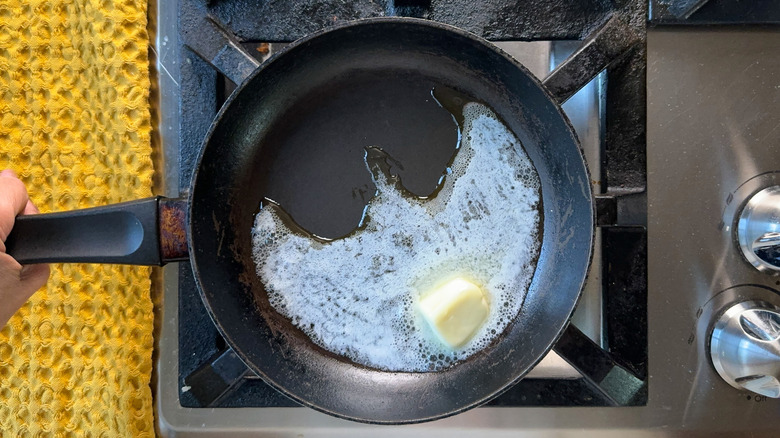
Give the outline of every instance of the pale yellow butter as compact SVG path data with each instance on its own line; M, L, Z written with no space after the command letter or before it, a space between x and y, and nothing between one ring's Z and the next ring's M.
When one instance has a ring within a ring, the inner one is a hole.
M481 288L467 280L457 277L424 295L419 302L419 308L421 313L438 337L451 348L456 348L464 345L487 319L489 307L487 298Z

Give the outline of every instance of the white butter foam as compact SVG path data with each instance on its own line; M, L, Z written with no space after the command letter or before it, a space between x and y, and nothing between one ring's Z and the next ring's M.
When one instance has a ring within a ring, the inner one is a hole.
M518 313L532 278L540 248L539 222L540 182L534 167L517 139L486 106L471 102L465 106L461 146L438 194L430 199L417 199L402 195L384 176L374 176L377 193L367 206L365 226L344 238L324 243L291 231L280 218L276 206L266 206L258 213L253 230L253 254L258 274L266 287L270 304L323 348L364 365L390 371L426 371L443 369L488 346ZM421 295L455 276L462 276L481 286L490 296L490 310L487 320L470 341L453 352L437 339L415 306Z

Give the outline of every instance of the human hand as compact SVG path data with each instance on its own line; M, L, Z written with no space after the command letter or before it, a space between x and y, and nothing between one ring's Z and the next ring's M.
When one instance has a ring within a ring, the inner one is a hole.
M0 174L0 329L4 326L14 313L39 289L47 282L50 272L49 266L45 264L28 265L22 266L12 257L6 253L5 241L13 228L16 216L20 215L35 214L39 212L29 199L24 183L10 170L3 170Z

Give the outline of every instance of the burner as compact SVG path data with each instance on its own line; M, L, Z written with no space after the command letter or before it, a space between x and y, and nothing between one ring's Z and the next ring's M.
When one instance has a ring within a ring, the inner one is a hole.
M489 404L500 406L640 405L646 402L646 241L644 113L644 30L629 23L644 12L636 5L618 11L585 2L566 10L567 20L536 19L531 26L526 11L517 6L486 6L477 17L460 14L467 2L452 2L445 7L417 1L398 2L383 9L373 2L354 2L349 9L340 4L314 11L264 4L252 14L243 13L249 5L239 1L222 1L205 7L184 2L179 5L179 30L181 37L179 83L179 187L186 189L202 139L225 98L282 41L289 41L334 23L390 13L420 16L464 27L487 38L503 40L577 38L585 39L543 82L561 103L569 99L607 67L607 71L589 87L591 109L569 104L572 119L591 117L604 133L588 140L596 158L590 165L594 175L602 175L596 185L600 244L592 276L602 282L591 286L602 309L593 309L597 326L590 334L596 343L572 325L554 349L580 372L565 371L562 378L526 378ZM180 317L178 367L181 407L272 407L296 405L246 369L221 338L201 302L189 265L179 266L178 304ZM549 62L561 61L566 44L547 44ZM549 17L550 2L536 2L538 17ZM581 137L592 127L582 126ZM614 378L620 379L621 387L614 387ZM597 118L603 105L604 117Z
M524 379L482 407L429 426L524 427L524 420L538 428L660 428L754 432L777 428L776 405L766 397L777 393L776 367L758 367L739 349L774 341L780 296L775 266L759 271L744 258L768 245L773 253L756 256L775 263L773 206L763 205L753 244L735 230L741 217L755 210L763 192L778 185L780 125L776 109L780 99L776 86L780 81L780 35L776 29L753 24L780 24L780 10L758 5L748 8L733 1L649 1L577 1L564 6L552 1L509 2L425 1L270 2L257 0L161 3L161 16L178 17L161 32L160 58L166 176L172 196L187 188L203 138L219 108L244 77L291 41L333 25L356 19L390 15L422 18L457 26L490 40L526 65L563 106L581 140L592 175L598 223L594 259L583 297L570 325L547 358ZM262 431L264 427L346 427L345 423L301 407L248 371L218 333L202 303L188 263L166 268L166 318L161 342L159 407L166 430L203 424L238 430ZM695 27L678 24L729 24L725 26ZM735 338L743 347L726 343ZM251 411L251 421L239 413Z
M524 379L482 407L413 428L371 427L371 434L467 430L485 433L530 429L551 437L577 429L600 436L611 433L624 436L645 428L664 434L717 432L756 436L774 436L780 424L775 396L780 395L777 353L780 292L775 244L780 215L772 196L780 185L780 115L780 32L766 24L780 24L780 9L768 2L750 3L721 0L580 0L562 3L554 1L380 0L317 1L214 0L182 2L160 1L157 45L165 187L170 197L185 197L201 144L218 110L237 85L260 64L295 39L355 19L384 16L418 17L452 25L486 38L526 65L562 105L579 137L591 172L597 217L593 260L583 294L571 323L552 350ZM160 433L165 436L265 436L285 434L364 436L368 426L345 422L299 406L249 371L218 333L199 295L189 263L165 266L156 402Z

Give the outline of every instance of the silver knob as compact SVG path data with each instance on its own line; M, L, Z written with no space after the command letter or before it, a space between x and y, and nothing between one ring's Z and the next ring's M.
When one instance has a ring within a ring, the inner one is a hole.
M747 260L760 271L775 272L780 271L780 186L772 186L757 192L746 204L739 216L736 234L742 252Z
M719 375L728 383L738 389L745 389L767 397L780 398L780 308L761 301L745 301L732 306L719 318L714 327L710 343L710 353L713 364Z

